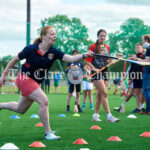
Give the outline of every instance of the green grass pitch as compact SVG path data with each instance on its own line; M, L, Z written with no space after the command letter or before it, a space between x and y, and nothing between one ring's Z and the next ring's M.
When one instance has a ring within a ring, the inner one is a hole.
M3 124L0 124L0 147L6 143L13 143L20 148L20 150L42 149L49 150L78 150L81 148L88 148L91 150L146 150L150 149L150 138L139 137L141 136L139 135L146 131L150 131L150 120L149 116L143 116L136 113L137 119L127 119L127 117L130 113L136 107L135 98L133 98L126 104L126 113L119 113L113 110L114 107L119 106L123 102L120 99L119 95L114 96L110 94L108 96L110 109L112 114L116 117L120 118L120 122L116 123L106 122L106 115L102 107L100 113L102 122L92 122L92 115L94 111L89 109L89 102L87 102L87 107L84 111L84 113L80 113L81 117L73 117L74 99L72 97L71 106L72 113L66 113L66 102L67 94L48 94L49 103L50 119L51 128L56 131L56 135L62 136L60 141L48 141L44 140L44 131L42 127L34 127L41 119L32 119L29 117L33 114L38 114L38 106L35 102L28 111L23 115L18 114L7 110L0 110L0 122ZM7 94L5 95L0 95L0 102L16 101L19 99L19 95L15 94ZM47 146L44 148L30 148L29 145L35 141L40 141ZM89 143L86 145L74 145L73 142L79 138L82 138ZM117 142L107 141L107 139L112 136L119 136L123 141ZM94 125L98 125L103 129L99 130L93 130L89 129ZM10 119L8 118L16 114L22 118L16 120ZM59 114L65 114L67 117L58 117ZM82 101L83 95L81 95L81 103ZM95 94L94 97L94 104L95 102Z

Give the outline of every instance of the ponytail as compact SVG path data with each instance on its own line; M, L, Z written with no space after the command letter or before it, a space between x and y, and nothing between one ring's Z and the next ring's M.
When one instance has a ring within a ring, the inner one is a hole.
M35 44L41 41L41 40L40 36L39 38L36 38L33 42L33 44Z
M99 55L101 53L101 49L99 40L97 40L96 43L96 51Z

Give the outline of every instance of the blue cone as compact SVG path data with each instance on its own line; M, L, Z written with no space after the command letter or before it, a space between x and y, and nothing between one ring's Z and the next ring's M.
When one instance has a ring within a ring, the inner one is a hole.
M40 117L36 114L34 114L29 117L31 118L38 118Z
M20 117L16 115L14 115L9 118L11 119L20 119Z
M61 114L57 116L61 117L66 117L66 115L64 114Z

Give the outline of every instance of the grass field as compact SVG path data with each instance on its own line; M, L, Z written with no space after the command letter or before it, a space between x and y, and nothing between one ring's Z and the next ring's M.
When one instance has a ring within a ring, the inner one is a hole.
M109 94L109 103L112 114L116 117L120 118L120 122L116 123L111 123L106 121L106 116L102 107L101 111L100 111L102 122L93 122L91 121L94 110L90 110L87 102L87 107L81 115L80 117L73 117L74 98L72 98L72 106L71 104L72 113L66 113L66 94L52 94L48 96L50 104L49 104L51 128L57 132L56 134L61 136L62 139L59 141L48 141L44 140L44 131L42 127L34 127L41 120L37 119L32 119L29 117L33 114L38 114L38 106L35 102L28 111L25 115L16 114L22 118L14 120L8 118L17 113L5 110L0 110L0 122L2 123L0 126L0 147L6 143L13 143L21 149L19 150L39 149L41 148L30 148L29 145L35 141L40 141L46 145L47 147L40 149L51 150L78 150L81 148L88 148L91 150L146 150L150 149L150 138L139 137L139 135L146 131L150 131L150 121L149 116L143 116L136 113L137 119L127 119L127 117L130 113L135 107L135 98L131 99L126 106L126 113L119 113L114 111L112 107L120 106L121 102L119 95L116 96ZM6 95L0 95L0 102L15 101L19 98L19 95L12 94ZM84 138L88 143L88 145L74 145L73 142L79 138ZM106 141L111 136L118 136L123 140L119 142ZM99 130L91 130L90 127L94 125L98 125L103 129ZM66 117L58 117L59 114L66 114ZM81 95L82 100L83 95ZM95 100L95 94L94 97Z

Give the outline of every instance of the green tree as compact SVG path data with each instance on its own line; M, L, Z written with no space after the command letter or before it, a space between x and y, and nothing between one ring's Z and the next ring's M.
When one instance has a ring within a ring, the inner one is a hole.
M86 51L87 51L88 47L93 43L90 39L89 41L88 30L85 25L84 26L79 18L73 18L69 19L66 15L57 15L53 17L46 18L40 22L44 22L45 25L50 25L54 27L56 31L57 36L55 44L57 48L64 52L68 54L71 54L72 52L72 50L77 49L82 53ZM42 27L38 30L40 31Z
M124 56L124 57L128 57L130 53L131 54L135 53L135 44L137 43L141 43L141 37L146 34L149 34L150 32L150 26L145 25L143 20L136 18L129 18L120 26L120 30L115 32L116 33L111 33L107 36L109 36L109 44L111 49L110 52L113 53L121 52Z
M1 64L3 68L5 68L9 62L13 57L10 55L2 57L2 59Z
M13 56L9 55L2 57L1 62L1 72L5 69L8 63L12 60ZM13 68L14 69L19 69L20 64L20 60Z

